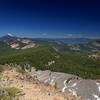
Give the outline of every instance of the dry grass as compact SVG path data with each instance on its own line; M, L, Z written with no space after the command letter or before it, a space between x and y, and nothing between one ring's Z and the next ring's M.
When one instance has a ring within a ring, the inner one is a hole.
M40 82L37 80L35 80L30 77L26 77L26 76L19 73L11 69L12 70L8 70L4 71L2 75L4 76L8 76L10 78L8 79L12 81L10 85L8 86L10 87L14 87L18 88L22 90L23 94L19 99L20 100L82 100L80 99L82 98L73 96L70 94L66 95L62 93L58 90L53 87L50 86Z

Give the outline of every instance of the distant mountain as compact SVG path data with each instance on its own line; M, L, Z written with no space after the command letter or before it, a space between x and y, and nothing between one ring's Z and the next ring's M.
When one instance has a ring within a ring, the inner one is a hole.
M87 44L95 47L100 47L100 39L96 39L91 41Z
M13 41L17 40L17 37L12 35L9 33L7 35L0 37L0 41L8 43Z
M10 33L8 33L8 34L0 38L0 41L7 42L12 42L17 40L18 39L26 39L34 41L40 43L50 43L48 44L52 43L63 44L78 44L87 43L91 41L93 39L85 38L23 38L17 37L13 35Z
M63 38L61 39L56 39L56 41L58 41L68 44L78 44L87 43L93 39L85 38Z
M68 38L69 41L63 39L61 40L56 40L59 41L61 44L54 45L56 46L54 47L62 52L66 52L71 51L79 52L90 53L100 52L100 39L82 39L82 42L81 39L78 38L78 40L76 39L69 40ZM72 40L76 42L74 42L72 44Z
M87 42L87 47L91 50L89 51L93 50L91 51L96 52L100 51L100 39L95 39L93 40L88 43Z
M17 37L9 33L8 34L2 37L0 37L0 41L5 43L11 47L11 48L18 49L24 49L36 47L38 45L49 45L53 47L54 48L59 51L59 50L64 51L74 51L89 52L96 52L100 51L100 39L96 39L80 38L58 38L60 39L52 38L54 39L48 38L25 38Z
M79 44L75 44L69 45L67 46L75 51L76 50L77 51L81 51L87 53L85 52L92 53L99 52L100 50L100 39L96 39L89 41L90 42Z
M91 41L93 39L83 38L57 38L59 39L53 38L54 39L46 38L34 38L32 39L38 42L45 43L46 42L47 43L51 43L64 44L78 44L87 43Z
M0 41L5 43L11 47L11 48L20 49L24 49L36 47L34 46L36 45L31 39L27 38L22 38L11 35L13 34L8 33L8 34L0 38Z

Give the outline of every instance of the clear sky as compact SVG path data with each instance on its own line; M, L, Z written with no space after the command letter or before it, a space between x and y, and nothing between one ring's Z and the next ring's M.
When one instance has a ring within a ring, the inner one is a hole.
M6 33L10 32L14 34L15 35L20 36L39 37L99 37L100 35L100 0L0 0L0 36L4 35Z

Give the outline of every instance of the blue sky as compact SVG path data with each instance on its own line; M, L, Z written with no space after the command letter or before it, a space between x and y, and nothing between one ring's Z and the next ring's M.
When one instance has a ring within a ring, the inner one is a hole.
M52 37L50 38L61 37L99 37L100 35L100 0L0 0L0 36L1 36L9 32L13 33L15 35L19 36L38 37Z

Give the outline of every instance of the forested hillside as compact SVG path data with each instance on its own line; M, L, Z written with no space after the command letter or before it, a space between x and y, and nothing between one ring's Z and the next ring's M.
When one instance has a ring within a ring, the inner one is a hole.
M62 72L74 74L80 76L84 78L100 78L100 64L98 60L94 60L88 57L88 55L81 53L75 53L70 52L66 53L66 54L55 51L51 46L40 46L40 47L23 50L19 50L11 51L8 52L8 55L4 53L4 55L2 56L0 56L0 64L7 64L14 63L19 64L23 66L23 65L28 63L29 64L34 67L38 70L39 69L46 70L50 70L60 72Z

